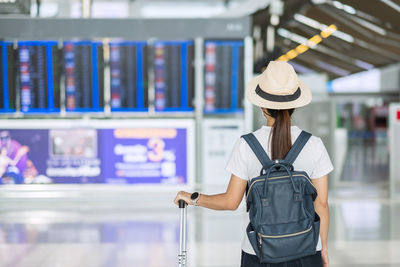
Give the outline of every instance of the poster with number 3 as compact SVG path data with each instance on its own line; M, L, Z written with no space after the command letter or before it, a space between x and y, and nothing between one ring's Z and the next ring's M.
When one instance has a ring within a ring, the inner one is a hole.
M186 128L126 128L124 129L105 129L101 130L101 139L105 141L102 145L103 149L103 174L105 178L105 183L157 183L180 184L185 184L187 179Z

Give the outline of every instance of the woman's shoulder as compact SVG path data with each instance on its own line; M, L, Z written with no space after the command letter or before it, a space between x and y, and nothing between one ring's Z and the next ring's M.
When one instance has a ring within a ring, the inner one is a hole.
M321 146L319 145L323 145L323 142L321 138L317 136L312 135L309 140L310 143L316 145Z
M265 126L264 126L252 132L251 132L257 139L263 146L270 134L270 131L271 127ZM322 139L318 136L316 136L310 132L312 135L308 141L306 145L315 148L319 148L324 147L324 145ZM294 138L295 139L291 141L295 141L302 131L302 129L296 126L292 126L291 130L292 134L292 138ZM246 142L243 137L242 139L243 134L236 143L237 145L242 147L243 148L247 148Z

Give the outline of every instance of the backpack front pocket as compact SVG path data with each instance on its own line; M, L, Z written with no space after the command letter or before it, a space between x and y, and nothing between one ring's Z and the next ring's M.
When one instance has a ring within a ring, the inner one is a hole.
M258 232L258 245L260 257L260 261L264 263L264 262L271 263L279 262L314 254L316 248L314 240L315 233L313 223L308 228L302 231L287 234L277 235L264 235Z

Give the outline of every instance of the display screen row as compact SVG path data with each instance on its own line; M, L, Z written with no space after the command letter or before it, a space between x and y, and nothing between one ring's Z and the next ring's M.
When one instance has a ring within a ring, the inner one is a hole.
M1 42L0 60L0 112L14 112L18 109L24 113L58 113L63 105L67 112L102 112L108 103L112 112L125 111L147 111L149 107L149 84L153 84L154 92L153 104L156 111L192 111L194 107L194 41L155 41L151 46L144 42L110 42L105 46L102 42L86 41L64 41L61 49L56 41L19 41L16 50L12 42ZM221 112L236 112L241 110L244 90L243 41L205 41L204 46L204 89L205 113Z

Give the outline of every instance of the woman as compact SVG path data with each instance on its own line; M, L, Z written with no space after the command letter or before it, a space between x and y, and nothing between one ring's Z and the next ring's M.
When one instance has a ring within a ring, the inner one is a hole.
M264 148L272 160L283 159L301 132L299 128L291 125L291 116L295 108L307 105L311 102L311 93L309 89L297 76L292 66L284 61L271 61L265 71L251 81L246 88L246 98L255 105L260 107L263 114L267 121L267 125L253 133ZM312 136L298 156L293 165L295 170L306 172L317 190L318 195L314 203L315 211L320 217L320 235L315 255L305 257L288 262L272 264L260 264L254 251L245 233L242 243L242 267L289 266L329 267L328 250L329 210L328 205L328 175L333 169L329 156L320 138ZM262 166L243 138L239 138L235 145L225 170L232 174L229 184L225 193L214 195L200 194L196 192L192 194L182 191L178 193L175 199L176 204L181 198L191 205L196 205L215 210L233 210L237 209L243 198L248 180L258 176Z

